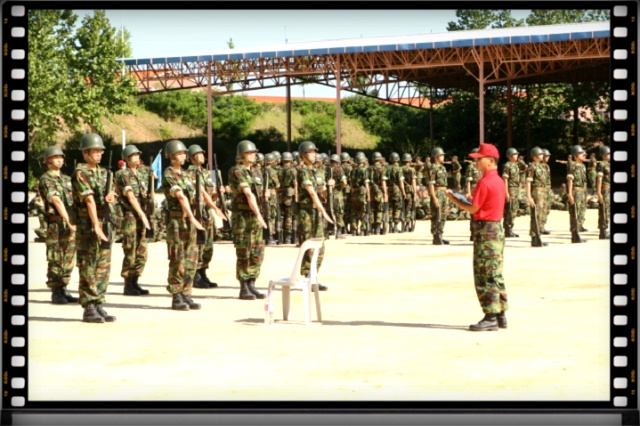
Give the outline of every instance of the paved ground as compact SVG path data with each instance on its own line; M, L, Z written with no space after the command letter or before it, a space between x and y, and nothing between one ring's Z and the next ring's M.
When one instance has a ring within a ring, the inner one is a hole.
M29 242L29 400L39 400L551 400L609 400L609 240L597 240L597 210L587 210L587 244L570 244L568 212L552 211L547 228L552 231L547 248L531 248L526 217L517 218L515 231L522 237L506 241L504 274L510 301L509 329L492 332L473 333L467 327L483 317L473 287L468 221L448 222L444 232L451 246L432 246L428 221L419 221L415 233L328 240L319 279L330 288L321 294L324 322L304 326L301 293L293 293L290 321L281 321L280 294L276 294L276 324L264 326L264 301L239 301L235 270L235 252L230 242L216 243L210 278L221 285L216 289L194 289L194 299L203 305L201 311L179 312L170 310L171 298L165 289L167 272L166 245L162 242L150 244L150 259L140 283L152 293L144 297L122 296L123 281L119 274L122 257L121 245L115 244L106 310L117 317L117 322L108 324L82 324L80 306L52 306L44 280L46 272L45 244ZM268 247L257 287L265 289L269 279L289 275L297 250L294 246ZM72 277L72 293L77 294L77 268ZM37 218L30 218L31 229L37 225Z

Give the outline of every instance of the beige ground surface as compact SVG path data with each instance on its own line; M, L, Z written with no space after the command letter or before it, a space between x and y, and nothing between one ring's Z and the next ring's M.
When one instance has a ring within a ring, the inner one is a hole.
M570 244L568 212L552 211L547 227L553 234L545 238L550 247L532 249L528 235L528 217L517 218L515 231L522 237L506 241L504 275L510 302L509 329L492 332L470 333L468 326L483 317L473 287L468 221L448 222L444 232L451 246L432 246L428 221L419 221L415 233L328 240L319 279L330 288L321 295L324 322L304 326L301 293L293 293L290 321L281 321L280 293L276 294L276 324L264 326L264 301L239 301L234 248L229 242L216 243L210 278L221 285L216 289L194 289L194 299L203 305L201 311L179 312L170 310L170 297L165 289L167 272L166 245L162 242L151 244L149 262L140 283L152 293L144 297L122 296L123 281L119 274L123 255L119 244L114 245L111 278L105 309L118 317L114 324L88 324L81 322L82 309L75 305L58 306L50 304L50 293L44 284L46 271L45 244L29 242L29 400L481 400L609 400L609 240L597 240L597 210L587 210L587 244ZM257 287L265 289L269 279L289 275L297 250L294 246L268 247ZM71 293L77 294L77 268L72 277ZM38 218L30 218L32 230Z

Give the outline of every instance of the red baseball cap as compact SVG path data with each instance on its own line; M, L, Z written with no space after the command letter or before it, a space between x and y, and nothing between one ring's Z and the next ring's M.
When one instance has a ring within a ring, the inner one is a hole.
M119 160L117 163L118 168L119 167L121 167L126 164L125 163L123 160Z
M488 143L481 143L479 149L477 153L470 153L468 156L472 158L478 158L489 157L500 158L499 152L497 148L493 145Z

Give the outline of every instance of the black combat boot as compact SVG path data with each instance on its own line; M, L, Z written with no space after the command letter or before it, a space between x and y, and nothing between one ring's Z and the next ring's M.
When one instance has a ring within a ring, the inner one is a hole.
M550 232L545 229L543 229L543 232L542 230L541 234L546 235L550 235Z
M443 244L442 239L442 235L440 234L433 234L433 245L441 245Z
M588 232L588 229L584 228L584 226L581 226L580 229L579 233L580 232Z
M587 241L583 239L582 239L577 231L573 231L575 232L572 232L572 237L571 242L574 243L584 243Z
M138 275L134 275L132 278L132 282L133 286L140 294L141 295L147 295L149 294L149 290L144 289L139 286L138 281L139 277Z
M485 314L485 316L479 323L470 325L470 331L498 331L499 327L496 314Z
M96 304L96 310L99 315L106 321L104 322L114 322L116 321L116 317L108 314L102 307L102 304Z
M255 278L252 278L247 280L247 286L250 292L250 293L254 295L256 299L263 299L267 296L258 291L255 287Z
M193 287L197 288L201 288L205 289L210 287L209 286L205 280L204 280L200 274L199 270L197 270L194 276Z
M201 305L193 301L190 296L183 294L182 295L182 299L188 306L190 311L191 310L197 310L201 309Z
M251 292L248 286L248 280L241 280L240 283L240 288L239 299L244 300L255 300L256 296Z
M338 228L338 233L337 231L336 239L344 239L346 238L340 230L342 228Z
M539 236L537 237L532 237L531 247L544 247L548 245L548 243L546 243L542 242Z
M501 312L501 313L497 315L497 319L498 327L504 329L508 328L507 327L507 322L506 315L504 311Z
M210 281L206 274L206 268L202 268L198 270L203 281L207 283L209 288L213 288L218 287L218 284Z
M274 238L273 239L273 235L269 235L267 239L266 240L265 244L268 245L276 245L276 242Z
M65 297L64 290L64 286L60 286L52 288L52 291L51 300L53 304L65 304L69 303L69 300Z
M442 234L440 234L440 238L443 244L447 245L451 243L447 240L443 239Z
M319 283L317 283L318 289L320 291L327 291L328 289L328 287Z
M141 293L137 290L133 284L133 278L134 277L130 276L129 277L125 277L124 282L124 289L123 294L129 296L139 296Z
M601 229L599 235L599 239L609 239L610 237L609 233L604 229Z
M189 310L189 306L185 300L184 301L183 297L181 293L175 293L172 297L172 303L171 310L187 311Z
M104 323L105 319L96 311L96 306L92 301L85 306L82 321L89 323Z
M514 233L510 227L509 229L507 229L505 233L505 237L508 237L515 238L519 237L519 235Z
M68 291L66 287L67 286L63 286L63 292L65 297L69 303L78 303L79 301L79 299L71 295Z

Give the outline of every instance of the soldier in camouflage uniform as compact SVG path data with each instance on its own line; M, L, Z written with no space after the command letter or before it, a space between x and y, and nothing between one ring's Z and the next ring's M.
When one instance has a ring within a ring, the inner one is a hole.
M402 157L402 161L404 164L401 169L404 177L403 182L404 192L405 196L403 201L405 205L404 212L405 210L405 215L402 219L403 223L403 231L407 232L411 230L412 210L417 201L417 175L414 168L411 165L412 159L410 154L404 153ZM416 213L416 219L417 217L417 211Z
M443 164L445 152L441 148L434 148L431 153L432 163L430 170L429 187L429 193L431 197L431 232L433 236L433 245L449 244L449 241L442 238L444 227L446 222L447 200L446 194L447 184L447 171Z
M298 198L299 207L298 214L298 234L302 243L308 239L315 238L324 237L324 232L321 219L323 218L332 225L333 221L324 208L320 199L317 193L317 177L315 174L313 165L316 161L317 149L314 143L307 141L303 141L299 146L298 150L304 163L299 167L297 176ZM309 275L311 263L311 249L305 253L301 266L301 275L305 276ZM317 264L317 269L319 272L324 255L324 242L318 255ZM327 287L318 282L318 289L322 291L326 291ZM335 181L332 178L325 183L329 186L335 186Z
M205 231L203 225L196 220L194 214L196 187L189 174L182 169L187 157L187 148L181 140L170 140L164 147L165 156L170 162L170 166L163 171L162 186L167 204L168 216L166 239L169 263L167 291L172 295L172 302L171 309L181 311L196 310L201 308L200 304L194 302L191 297L194 280L198 259L198 248L196 242L196 230Z
M554 196L552 188L551 177L551 172L550 167L548 163L550 158L550 151L546 149L542 149L543 153L543 159L542 164L546 171L546 190L547 198L545 206L540 219L541 234L545 235L549 235L551 233L546 229L546 225L550 211L554 201Z
M255 282L259 275L264 256L265 244L262 230L267 228L267 224L264 219L260 210L262 181L261 174L252 170L252 166L256 161L257 149L254 143L248 140L243 140L237 144L236 153L241 159L241 163L234 167L229 174L229 185L233 195L232 209L234 246L236 251L236 277L240 284L239 299L246 300L262 299L266 296L255 289Z
M124 279L124 295L134 296L150 294L148 290L141 288L137 282L143 272L147 261L148 253L148 241L145 230L150 229L150 222L143 209L149 196L148 179L148 174L139 169L140 152L135 145L127 145L122 153L122 157L127 163L128 168L122 168L115 173L114 180L119 203L123 214L121 227L122 235L122 247L124 254L121 275Z
M610 237L607 231L609 225L610 209L610 148L607 146L601 146L599 151L601 159L597 165L597 171L596 192L599 205L603 205L603 208L599 206L598 215L599 239L607 239Z
M547 243L543 243L540 238L540 235L535 232L537 228L541 233L542 229L541 218L543 210L546 208L547 198L547 170L542 163L544 154L542 149L536 146L531 150L530 155L533 161L528 165L527 172L526 189L528 202L532 208L530 216L530 235L532 238L532 247L540 247L547 246ZM533 209L535 207L535 215Z
M270 195L267 199L268 217L268 226L269 235L266 236L266 245L272 245L277 243L274 237L276 231L277 211L278 198L277 194L280 188L280 184L276 165L277 157L272 153L265 154L265 168L263 172L263 181L268 180L268 187Z
M528 167L522 155L518 155L518 163L520 171L520 187L525 190L526 185L527 169Z
M226 217L216 203L217 197L216 185L211 175L211 172L203 166L205 162L205 152L199 145L195 144L189 147L187 155L187 159L191 162L186 172L195 185L198 173L200 174L201 194L204 206L203 211L203 219L200 224L205 228L205 244L197 245L198 253L198 260L196 266L196 271L194 276L193 287L200 288L213 288L218 287L217 283L211 281L207 276L206 272L211 262L214 251L215 229L215 215L226 221Z
M578 144L572 147L571 153L574 159L570 164L567 176L567 181L570 221L570 228L572 236L572 243L582 243L587 241L580 238L579 232L584 232L588 231L583 226L586 210L586 196L587 174L584 162L586 155L585 151Z
M353 169L353 160L347 152L343 152L340 154L341 166L344 174L347 180L347 184L342 189L344 201L344 221L345 225L341 231L342 234L351 233L350 227L351 221L351 211L352 207L351 200L351 187L349 183L350 176Z
M78 210L76 229L76 243L77 257L76 261L79 271L79 287L80 303L84 310L83 317L83 322L94 323L115 322L116 318L108 314L102 307L109 282L111 263L111 250L114 237L114 232L107 236L103 231L102 221L106 220L102 212L105 208L109 209L111 215L115 215L112 208L116 198L115 192L106 193L108 174L107 170L99 166L105 148L102 138L94 133L88 133L83 136L80 143L80 148L85 163L79 163L72 176L72 191L74 203Z
M505 183L506 191L504 222L505 237L520 237L513 232L514 221L516 217L519 203L519 196L520 178L519 167L517 161L518 153L515 148L508 148L506 154L508 162L504 164L503 169L502 177Z
M405 217L401 217L402 215L402 205L407 197L404 184L405 178L403 168L399 165L400 157L398 153L394 152L390 154L390 163L388 175L389 208L389 229L391 233L399 232L403 232L404 228L404 223ZM398 228L398 223L401 226ZM406 217L406 208L405 210L405 215Z
M34 216L37 215L39 220L39 227L34 230L36 234L35 242L45 242L47 235L47 227L48 227L45 215L44 204L40 195L36 189L36 194L33 199L29 202L28 207L29 214Z
M370 202L369 179L366 162L366 156L362 153L358 153L355 158L357 166L353 169L349 178L349 183L351 187L351 234L355 236L360 235L360 229L364 233L368 233L370 229L370 225L366 220L366 204Z
M388 195L387 186L388 176L386 176L382 162L383 158L379 152L375 152L372 157L373 164L369 169L369 186L371 193L371 205L370 209L371 213L372 230L371 234L381 234L383 229L383 219L384 203L388 202Z
M590 193L593 194L596 192L597 170L596 171L598 161L597 161L595 152L589 155L589 160L586 165L587 175L587 187Z
M431 158L427 155L423 164L423 175L422 179L417 182L419 182L427 188L428 187L431 173L432 163Z
M53 304L77 303L79 299L72 296L67 289L74 266L76 253L76 214L73 202L71 178L60 171L64 163L65 155L59 147L51 146L44 150L44 159L48 171L43 174L39 180L38 187L38 194L44 202L42 206L47 219L46 249L48 266L47 271L47 286L52 292L51 299Z
M465 172L465 197L471 201L474 190L477 183L481 177L481 173L478 171L474 162L470 162ZM473 232L474 226L473 221L473 217L471 217L470 222L470 240L473 241ZM478 152L478 148L474 148L470 153L474 154Z
M345 206L344 197L344 189L347 185L348 182L347 177L341 166L341 158L336 154L331 155L331 169L332 177L336 184L332 189L334 198L333 205L334 220L336 224L336 239L344 239L343 232L345 226L344 215Z
M292 164L293 160L292 154L285 151L282 155L283 166L280 172L279 176L281 196L280 197L280 208L282 220L283 232L284 244L296 244L293 240L293 206L295 195L295 189L297 170Z
M496 331L500 328L507 328L506 311L508 307L508 300L504 280L502 275L504 259L503 255L505 242L501 223L506 197L506 191L504 183L497 173L499 153L496 147L490 144L482 143L478 152L469 155L477 161L477 169L483 176L476 186L472 204L464 203L453 196L450 190L446 195L455 204L469 213L474 215L474 227L473 238L474 242L473 269L474 283L478 299L485 316L479 323L470 326L470 331Z

